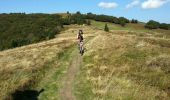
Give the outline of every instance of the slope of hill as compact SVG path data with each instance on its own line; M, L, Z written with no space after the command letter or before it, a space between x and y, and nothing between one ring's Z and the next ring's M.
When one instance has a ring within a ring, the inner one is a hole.
M0 98L2 99L8 96L12 93L13 93L17 90L28 89L33 86L37 84L37 82L43 78L46 72L50 69L54 67L56 68L59 67L59 59L62 59L63 54L65 54L65 50L74 45L77 40L76 41L77 32L79 27L74 26L74 27L66 31L61 34L56 36L58 38L56 38L52 40L42 42L37 44L33 44L26 46L21 47L19 48L11 49L4 51L0 52L0 76L1 74L0 81Z
M96 37L89 42L85 47L89 50L85 53L84 60L84 66L82 66L80 73L77 78L75 85L76 93L78 100L85 98L85 100L91 99L112 100L122 99L127 100L125 99L136 100L154 100L158 99L160 100L164 99L165 100L169 100L170 92L169 88L170 86L170 68L169 70L170 62L170 39L156 38L143 37L136 35L123 34L116 32L104 33L106 32L100 32ZM166 46L162 46L161 43L166 43Z
M31 14L18 13L14 14L0 14L0 45L0 50L3 50L17 47L33 43L41 42L40 41L49 39L54 38L54 36L60 32L62 28L62 25L61 16L60 16L56 14L51 15L47 14Z
M170 100L170 68L169 70L170 62L170 39L167 35L156 32L149 33L145 31L127 30L119 29L115 30L110 27L111 32L105 32L96 25L92 24L92 26L75 26L77 25L67 26L67 30L56 36L55 39L14 49L4 51L0 52L0 73L1 77L0 86L0 98L4 98L8 97L12 94L11 98L17 95L17 91L24 92L24 90L33 90L38 91L44 88L44 91L36 96L39 100L54 100L63 99L69 95L70 99L85 100L91 100L95 99L100 100L115 100L119 99L142 100L144 99L149 100ZM82 58L82 62L80 61L81 57L79 57L76 42L76 36L79 29L83 29L85 37L85 54ZM63 91L66 91L66 94L62 95ZM26 95L20 95L21 97Z
M169 30L159 29L151 29L153 30L147 29L145 28L145 24L143 23L138 23L136 24L132 23L128 23L124 26L126 27L122 27L121 25L107 22L108 25L110 30L120 30L133 31L138 32L153 33L160 33L164 35L165 36L166 36L170 37L170 31ZM92 26L96 27L100 29L104 29L103 28L106 22L102 22L91 20L91 22Z

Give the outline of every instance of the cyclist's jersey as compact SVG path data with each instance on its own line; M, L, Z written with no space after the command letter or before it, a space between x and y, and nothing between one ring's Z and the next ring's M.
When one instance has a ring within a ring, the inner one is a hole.
M81 43L83 40L83 36L81 35L79 35L78 38Z

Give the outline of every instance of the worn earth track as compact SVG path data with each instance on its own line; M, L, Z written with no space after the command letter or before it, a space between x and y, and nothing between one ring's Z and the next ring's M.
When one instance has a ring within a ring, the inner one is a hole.
M74 95L72 91L73 91L73 85L75 78L76 74L77 74L82 63L82 56L76 52L78 52L77 50L73 51L75 52L71 61L67 72L65 76L65 78L63 82L63 87L60 91L60 96L61 98L59 99L64 100L75 100L75 99Z

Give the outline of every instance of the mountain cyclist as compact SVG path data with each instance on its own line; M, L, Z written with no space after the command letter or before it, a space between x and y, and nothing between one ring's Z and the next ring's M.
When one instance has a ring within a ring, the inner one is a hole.
M79 30L77 38L78 38L78 45L80 52L80 53L82 56L84 52L83 43L83 38L84 40L83 35L83 31L81 30Z

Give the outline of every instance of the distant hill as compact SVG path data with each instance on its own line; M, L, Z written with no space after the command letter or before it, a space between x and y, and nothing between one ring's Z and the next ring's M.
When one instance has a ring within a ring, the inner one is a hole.
M105 15L99 15L91 13L83 14L79 13L81 12L72 13L67 12L67 13L46 14L37 13L37 14L14 13L6 14L0 14L0 51L25 45L33 43L36 43L41 41L50 39L54 38L56 34L60 33L61 30L63 30L63 25L77 24L81 25L84 24L91 25L91 23L102 28L105 26L100 26L100 23L109 23L109 27L112 29L119 29L123 30L130 29L142 30L153 29L153 28L158 30L163 29L168 30L170 25L165 23L161 24L155 21L149 21L149 22L145 24L135 19L130 20L126 18L122 17L117 17ZM97 23L99 24L94 24Z
M14 14L0 14L0 45L0 50L9 49L7 48L12 48L28 44L33 43L52 38L58 33L59 33L62 28L61 16L54 14L55 15L43 14L31 14L18 13Z

